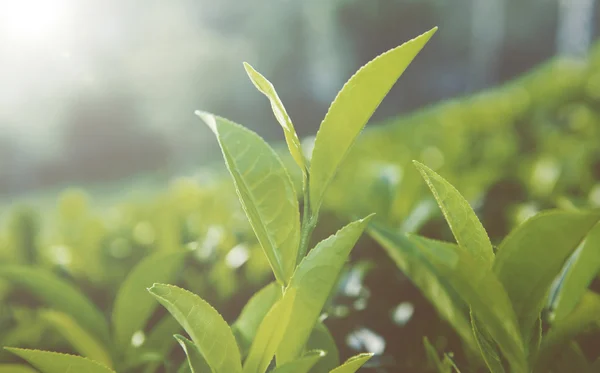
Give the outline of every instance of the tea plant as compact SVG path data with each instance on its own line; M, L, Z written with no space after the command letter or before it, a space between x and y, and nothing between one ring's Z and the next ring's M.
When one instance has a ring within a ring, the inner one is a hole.
M458 244L434 240L416 235L398 233L381 225L373 224L368 231L387 251L397 264L415 283L462 338L467 348L478 353L491 373L511 371L515 373L538 372L594 372L600 362L593 364L586 360L573 338L583 331L599 327L600 295L586 289L600 270L599 248L600 242L600 210L557 210L542 213L528 220L512 231L494 251L484 228L467 202L454 187L428 167L414 162L431 190ZM442 363L435 356L434 361L440 372L451 372L452 366ZM550 323L549 329L543 332L544 323ZM427 350L433 349L426 343Z
M197 113L215 133L243 208L277 280L254 295L231 328L216 310L197 295L172 285L164 285L176 271L177 265L165 266L166 257L151 257L140 263L121 289L114 306L112 338L105 321L87 299L66 284L48 274L21 268L5 270L3 276L30 289L61 313L50 313L48 317L74 346L80 352L88 358L36 350L8 349L45 373L63 372L69 370L93 372L112 372L115 358L126 355L136 331L141 330L154 309L140 293L151 277L156 283L148 290L171 314L192 339L174 335L188 357L178 371L229 373L262 373L267 371L276 357L274 372L317 372L352 373L359 369L372 355L368 354L357 355L339 366L336 350L328 331L318 319L339 277L351 250L370 220L371 216L352 222L308 251L311 235L316 225L325 192L348 151L368 120L396 81L433 34L434 29L378 57L359 70L344 86L332 104L318 131L310 160L306 159L291 121L271 84L249 65L245 65L249 76L258 89L268 97L276 117L283 129L291 155L302 172L303 207L302 224L296 190L278 154L255 133L228 120L203 112ZM123 359L116 368L125 371L152 357L137 354L137 359ZM185 254L169 254L179 258L173 262L180 264ZM107 346L112 339L114 347L109 353ZM169 327L157 328L163 334Z

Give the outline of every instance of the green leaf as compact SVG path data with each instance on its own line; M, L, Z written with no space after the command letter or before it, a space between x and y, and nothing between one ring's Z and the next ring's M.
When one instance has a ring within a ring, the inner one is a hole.
M272 83L268 81L265 77L258 72L249 64L244 61L244 67L249 77L257 89L267 97L270 101L273 112L277 120L283 129L287 145L293 158L300 168L305 178L307 174L307 168L300 142L292 122Z
M233 324L231 328L236 336L241 350L243 351L242 356L246 354L244 351L248 351L252 342L255 338L259 326L262 321L271 308L281 296L281 291L276 283L270 283L252 296L237 319Z
M596 330L600 329L600 295L589 291L583 295L580 302L576 307L567 317L553 324L543 340L538 359L536 363L537 371L543 372L547 370L552 364L553 359L577 336L587 330L591 327Z
M474 338L468 316L468 308L457 292L423 252L411 240L401 233L392 231L380 224L370 223L368 233L383 247L403 273L415 284L436 309L440 316L448 322L471 350L475 353L479 350ZM447 246L451 250L457 250L456 245L449 243L443 243L436 240L436 244Z
M277 352L277 364L279 365L293 360L300 356L326 302L353 247L362 233L372 216L371 215L363 219L350 223L335 234L317 244L301 262L295 272L288 287L297 289L296 297L290 321L284 336L285 343L281 345Z
M334 339L328 329L320 320L314 327L305 348L310 351L315 350L322 350L327 354L317 362L310 371L310 373L327 373L336 367L340 364L339 356L339 352Z
M109 345L110 340L109 333L109 329L106 320L103 315L90 300L71 284L50 272L42 269L8 265L0 267L0 277L5 279L13 284L23 287L31 292L58 311L64 312L69 315L83 328L89 332L105 345Z
M480 322L475 317L471 311L471 321L473 329L473 333L480 349L481 354L486 365L491 373L505 373L505 372L497 347L495 343L486 331L479 326Z
M439 357L436 348L432 345L427 337L423 337L423 341L427 357L429 361L434 367L437 373L452 373L452 366L442 361Z
M551 373L597 373L599 370L594 370L590 363L587 360L585 355L578 344L572 341L563 348L558 350L555 356L553 356L551 366L552 368ZM548 373L550 370L535 370L534 373Z
M552 321L560 321L566 317L575 308L592 281L600 271L600 226L598 223L589 233L582 245L578 248L569 262L568 266L561 282L556 299L552 306L553 310L552 317Z
M561 270L565 262L600 218L600 212L560 211L550 211L538 215L528 220L513 231L503 240L498 249L494 266L494 270L509 296L518 319L519 326L524 340L529 340L534 325L546 303L547 295L552 283Z
M0 373L35 373L39 372L29 367L24 365L14 364L0 364Z
M286 291L281 300L276 303L264 318L259 327L249 353L248 357L244 363L243 370L244 373L264 373L267 369L275 354L277 349L281 343L291 315L296 293L296 289L292 287Z
M279 282L286 285L294 271L300 236L299 205L292 181L279 157L269 145L257 134L231 121L202 112L196 112L214 132L218 140L228 168L232 176L241 204Z
M327 354L323 351L315 350L307 352L303 357L296 360L291 361L279 366L270 373L306 373L310 371L320 359L321 359Z
M475 258L480 260L485 266L491 267L494 260L494 255L492 246L488 236L484 228L469 204L453 186L435 172L419 162L413 161L413 162L426 182L441 209L446 220L449 225L456 240L459 246L467 251Z
M212 370L198 349L193 342L186 338L180 335L174 335L174 337L180 345L184 351L187 357L187 362L189 366L192 373L207 373L212 372Z
M172 337L173 335L181 332L182 328L181 326L171 315L167 314L149 331L142 345L137 349L133 349L131 354L133 359L142 359L147 356L153 356L158 359L147 363L143 373L153 373L159 368L161 364L165 364L168 360L168 356L176 341Z
M149 290L157 299L183 327L215 373L242 373L241 357L234 337L228 325L214 308L198 296L186 290L171 285L159 284L154 284Z
M18 348L4 348L27 361L42 373L73 373L77 372L96 373L115 373L114 371L96 362L83 357L58 353L46 351L22 349Z
M332 370L330 373L353 373L357 371L361 367L374 355L370 353L364 353L352 357L348 359L345 363L338 367Z
M41 318L51 325L73 346L76 351L82 355L111 368L113 364L110 355L102 344L79 325L71 317L64 313L51 310L45 310L40 313Z
M424 46L437 29L433 29L428 32L393 49L379 56L362 67L345 84L331 105L317 133L311 159L309 188L311 208L315 215L319 210L326 190L353 143L365 125L389 91L414 58Z
M147 294L146 289L156 282L173 282L180 270L187 252L165 253L159 252L146 257L133 268L121 286L116 297L112 313L112 321L114 340L118 351L124 352L132 348L131 341L133 335L138 331L143 330L148 320L156 308L157 304L153 298Z
M506 291L493 272L480 264L480 260L475 258L468 252L464 250L453 250L451 246L427 238L411 235L409 238L429 259L438 272L470 307L472 312L491 337L495 341L515 372L528 371L523 342L518 329L516 318Z

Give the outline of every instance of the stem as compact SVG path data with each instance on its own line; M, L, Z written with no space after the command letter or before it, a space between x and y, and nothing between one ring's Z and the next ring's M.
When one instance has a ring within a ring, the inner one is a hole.
M299 249L297 255L296 265L299 265L301 261L306 255L308 251L308 248L312 234L316 226L318 218L318 213L313 216L313 212L310 207L309 189L308 182L308 177L304 180L303 201L303 215L301 227L301 236L300 240Z

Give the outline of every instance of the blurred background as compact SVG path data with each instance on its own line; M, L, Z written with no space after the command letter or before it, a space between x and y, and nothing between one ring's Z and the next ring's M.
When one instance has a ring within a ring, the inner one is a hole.
M69 185L98 185L140 177L151 184L221 159L215 139L193 114L196 109L211 111L252 128L271 141L283 139L266 100L247 79L241 62L248 61L273 82L292 117L301 137L314 134L332 99L345 81L357 68L381 53L436 26L441 28L383 103L372 122L495 85L515 77L557 54L584 58L598 31L595 26L599 12L594 0L303 0L255 0L251 1L215 0L146 1L0 0L0 200Z

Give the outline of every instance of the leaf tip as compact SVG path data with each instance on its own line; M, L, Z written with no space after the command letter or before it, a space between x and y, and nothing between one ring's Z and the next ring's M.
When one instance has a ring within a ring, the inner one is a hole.
M194 113L199 117L204 121L207 126L215 133L217 133L217 126L216 119L214 115L200 110L196 110Z

